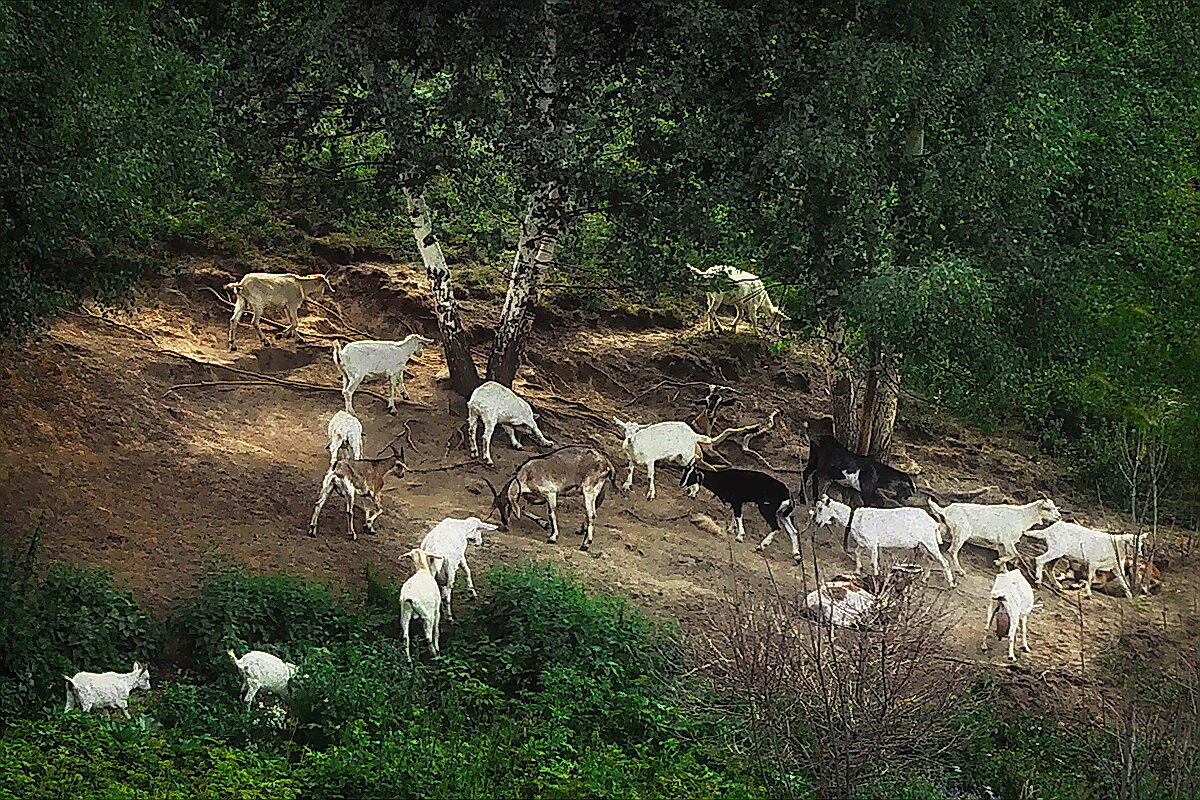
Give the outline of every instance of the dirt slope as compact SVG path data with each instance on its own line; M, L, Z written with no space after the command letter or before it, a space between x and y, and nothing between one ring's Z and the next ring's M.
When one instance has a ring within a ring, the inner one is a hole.
M397 556L418 542L428 526L448 515L486 514L491 499L481 477L499 484L528 453L513 452L500 432L493 443L496 469L470 463L432 472L469 459L462 442L463 403L447 392L440 349L427 350L409 372L410 402L393 418L380 400L361 393L355 399L371 453L407 428L410 474L392 484L380 535L347 539L339 501L330 500L315 539L305 529L325 467L325 423L342 401L337 391L309 391L268 384L179 385L248 379L221 366L330 387L338 385L326 338L260 348L248 326L239 331L240 352L224 349L228 313L210 291L244 270L200 259L144 292L133 312L101 318L66 315L39 341L0 350L0 406L8 422L0 431L0 507L7 535L43 521L43 557L109 569L149 607L163 612L191 587L207 550L214 547L258 569L296 571L344 586L359 587L366 562L402 578ZM752 337L715 339L649 315L626 313L596 316L540 312L529 363L515 387L534 402L548 434L560 444L588 442L603 448L624 471L612 415L648 422L692 417L708 380L731 384L738 403L718 420L718 428L764 420L774 408L782 412L775 429L753 443L776 467L798 472L806 455L801 422L825 408L824 378L801 359L772 358ZM650 611L699 632L719 623L733 587L767 592L770 574L786 588L801 581L784 536L764 556L689 518L698 510L725 524L725 512L705 491L693 502L677 487L678 473L660 469L658 500L646 502L644 472L627 496L613 492L602 510L592 553L579 553L573 529L582 515L578 498L563 503L561 543L551 547L531 521L492 537L472 561L480 567L535 558L564 562L592 586L628 596ZM997 486L988 498L1025 500L1049 490L1081 519L1103 522L1055 481L1053 466L962 429L951 432L902 427L899 450L939 490ZM1074 594L1040 593L1045 606L1032 621L1034 651L1026 663L1035 672L1078 669L1081 631L1089 661L1105 633L1130 622L1159 623L1169 615L1196 620L1192 589L1180 570L1156 598L1132 603L1098 595L1080 608ZM393 338L437 331L411 265L363 264L344 268L335 277L337 314L310 306L301 320L303 332ZM940 572L930 579L954 622L952 648L972 660L990 579L990 554L967 547L962 557L969 573L954 593L946 593ZM467 299L463 311L474 341L484 343L498 304ZM850 566L832 532L815 534L818 562L827 576ZM722 451L739 466L761 466L731 442ZM765 533L761 520L747 515L748 540Z

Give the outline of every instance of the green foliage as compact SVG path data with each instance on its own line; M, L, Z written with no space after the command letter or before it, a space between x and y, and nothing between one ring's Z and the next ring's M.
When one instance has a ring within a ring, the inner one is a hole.
M112 588L108 573L98 570L82 570L55 563L42 573L35 562L38 538L35 534L16 547L0 549L0 723L52 702L56 707L64 701L64 677L80 671L129 671L136 659L146 664L157 656L161 643L160 626L153 617L139 609L129 592Z
M206 742L176 742L164 733L147 734L129 726L113 728L99 718L74 716L24 722L8 729L0 739L0 800L71 797L83 800L117 798L135 799L255 797L270 800L288 800L299 796L299 786L283 758Z
M16 2L0 5L0 145L0 174L5 177L0 196L0 337L29 333L45 315L82 293L94 293L107 300L121 294L155 265L128 251L156 234L155 220L205 182L215 166L205 70L189 59L159 31L181 23L154 3L71 0L53 3Z
M246 649L263 649L285 659L297 659L304 648L322 646L349 639L359 631L363 620L336 602L326 586L303 578L287 575L255 575L238 566L213 557L205 567L196 593L182 604L171 618L170 629L181 659L192 673L206 680L230 678L233 673L227 651L232 647L240 656Z

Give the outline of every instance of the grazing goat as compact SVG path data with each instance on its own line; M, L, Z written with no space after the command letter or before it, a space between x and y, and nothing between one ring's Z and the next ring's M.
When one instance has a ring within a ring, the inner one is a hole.
M1018 568L995 576L989 602L983 637L980 648L984 653L989 649L988 639L994 623L994 632L998 641L1008 637L1008 660L1016 661L1014 649L1018 626L1022 634L1022 651L1030 652L1028 640L1028 616L1035 608L1033 589Z
M497 531L497 526L482 521L476 517L472 516L465 519L445 518L428 532L422 541L419 549L442 559L441 567L434 574L440 588L448 620L454 621L451 602L451 593L459 568L465 572L470 597L478 597L466 557L467 543L473 543L477 546L482 546L482 531Z
M872 574L879 574L878 562L879 548L922 548L943 567L949 586L954 589L956 583L949 565L938 548L945 525L928 514L924 509L911 507L887 508L862 508L853 510L847 505L824 496L813 506L812 513L816 526L827 526L835 520L844 527L843 548L847 548L849 539L854 539L856 571L861 571L861 553L865 549L871 552Z
M333 359L342 376L342 390L346 412L353 412L352 402L354 393L365 378L378 375L387 376L389 383L388 412L396 414L395 399L397 382L404 400L411 400L404 381L404 371L411 357L435 341L416 334L412 334L400 341L361 340L349 343L343 347L336 343L332 346Z
M409 626L414 614L421 619L425 635L434 656L439 655L441 591L434 574L440 570L442 558L415 548L399 558L410 557L417 571L402 586L400 596L400 622L404 637L406 659L411 665Z
M290 681L299 669L294 665L266 652L255 650L249 651L239 659L233 649L228 649L228 655L242 676L245 695L243 699L247 704L247 709L251 708L259 691L264 690L275 695L284 700L288 699Z
M107 672L103 673L78 672L72 677L63 677L67 681L65 714L71 711L76 707L87 713L95 708L118 709L129 719L128 702L130 691L136 690L150 691L149 668L134 662L132 671L128 673Z
M494 463L491 456L490 445L495 428L499 425L508 433L512 447L517 450L523 449L516 436L516 429L532 434L541 446L548 447L553 446L553 442L545 437L538 427L531 406L507 387L495 381L488 381L476 388L468 401L468 435L472 457L478 457L477 432L481 422L483 427L483 461L490 465Z
M357 460L362 458L363 430L361 422L350 412L339 410L330 419L327 426L327 432L329 440L330 462L331 468L337 463L342 447L349 447L352 459Z
M1092 594L1092 586L1098 570L1110 570L1128 598L1132 598L1132 593L1124 574L1122 567L1129 558L1129 546L1137 544L1137 534L1116 535L1090 529L1075 523L1058 521L1043 529L1027 531L1026 536L1046 541L1047 551L1036 557L1035 582L1041 585L1045 565L1063 556L1082 562L1085 566L1085 595L1090 598Z
M917 492L912 476L874 459L853 453L838 441L833 435L819 434L811 437L809 457L802 474L801 487L807 488L806 484L811 481L811 492L808 497L819 498L819 479L829 480L859 492L865 505L872 507L883 507L885 502L880 492L885 491L894 494L896 500L902 503Z
M374 511L368 511L364 505L365 529L368 534L374 534L373 522L384 512L380 499L386 478L394 472L400 476L407 468L404 462L403 448L398 453L394 446L388 444L391 455L375 459L339 459L327 472L309 526L309 536L316 536L319 515L331 492L335 490L347 500L347 516L350 536L353 541L357 538L353 523L353 510L356 504L370 501Z
M680 484L684 487L703 486L713 492L722 502L731 507L732 517L730 529L736 531L736 541L740 542L744 540L743 505L747 503L755 504L764 520L771 530L755 550L761 551L770 544L782 524L791 539L793 558L799 560L801 556L798 544L798 533L792 518L794 504L787 486L772 476L760 471L740 469L710 471L692 464L685 467Z
M996 549L999 555L994 564L999 567L1017 558L1016 544L1024 533L1035 525L1055 522L1061 519L1061 513L1053 501L1045 498L1025 505L991 505L968 503L952 503L943 508L930 499L930 507L934 514L941 517L948 526L951 539L948 555L959 575L966 575L958 556L965 542Z
M585 520L579 531L585 536L579 550L588 551L593 540L596 511L604 501L608 484L615 478L615 469L607 456L594 448L582 446L568 446L547 454L530 458L521 465L500 492L493 490L495 507L499 510L503 527L507 529L511 521L521 517L520 501L525 496L543 497L548 507L551 534L546 543L553 544L557 542L559 533L556 511L559 496L581 493L584 502Z
M320 298L327 289L332 294L333 289L327 277L321 274L302 276L291 274L249 273L236 282L225 284L225 289L234 291L236 299L230 323L228 345L231 351L236 350L235 331L248 305L252 312L252 324L262 343L266 345L267 341L260 326L261 314L268 308L281 307L286 311L289 321L288 327L278 334L279 339L288 333L297 337L298 309L307 298Z
M623 449L629 459L628 475L621 488L625 491L632 487L635 465L640 464L646 467L649 485L647 500L653 500L656 496L654 479L655 463L660 460L690 466L699 456L698 445L713 443L713 437L697 434L687 423L678 421L664 422L644 426L634 422L626 422L614 417L614 421L624 432ZM699 490L699 484L689 487L689 496L694 498Z
M782 322L788 320L787 315L771 301L769 294L762 279L750 272L726 265L718 265L705 270L699 270L689 265L689 269L700 278L711 280L720 285L717 289L706 293L707 306L705 312L709 332L720 332L717 310L723 305L732 305L735 313L732 328L735 334L744 309L753 329L760 330L760 321L765 322L765 330L778 334Z

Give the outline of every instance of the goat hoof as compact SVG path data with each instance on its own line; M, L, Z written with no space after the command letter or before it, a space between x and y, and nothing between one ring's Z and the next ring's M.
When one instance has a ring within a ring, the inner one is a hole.
M1016 663L1017 659L1015 655L1011 656L1008 656L1007 659L1008 661Z
M763 552L764 548L760 545L759 545L755 547L755 552Z
M580 551L584 552L588 552L589 550L589 545L585 544L584 544L579 547Z
M388 412L389 414L394 416L398 414L398 413L397 409L393 407L389 407Z

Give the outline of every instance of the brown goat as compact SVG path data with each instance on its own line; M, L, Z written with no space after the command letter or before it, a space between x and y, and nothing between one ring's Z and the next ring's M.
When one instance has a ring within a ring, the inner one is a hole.
M356 460L347 458L339 459L327 472L309 526L309 536L317 535L318 517L330 494L335 490L347 500L347 516L350 536L353 541L357 538L353 522L353 512L356 502L370 501L373 510L368 511L364 504L364 527L367 533L374 534L373 524L383 511L380 499L386 478L394 472L400 476L407 468L404 462L403 448L398 453L393 445L389 444L390 455L381 458Z
M502 527L506 529L510 520L521 516L520 502L523 496L543 497L549 508L551 534L547 543L557 543L559 532L556 514L558 496L578 492L583 495L586 520L580 531L586 535L580 549L586 552L592 543L596 510L603 502L607 485L616 473L609 458L594 448L579 446L568 446L547 454L530 458L521 465L499 493L488 483L495 497L494 505L500 512Z

